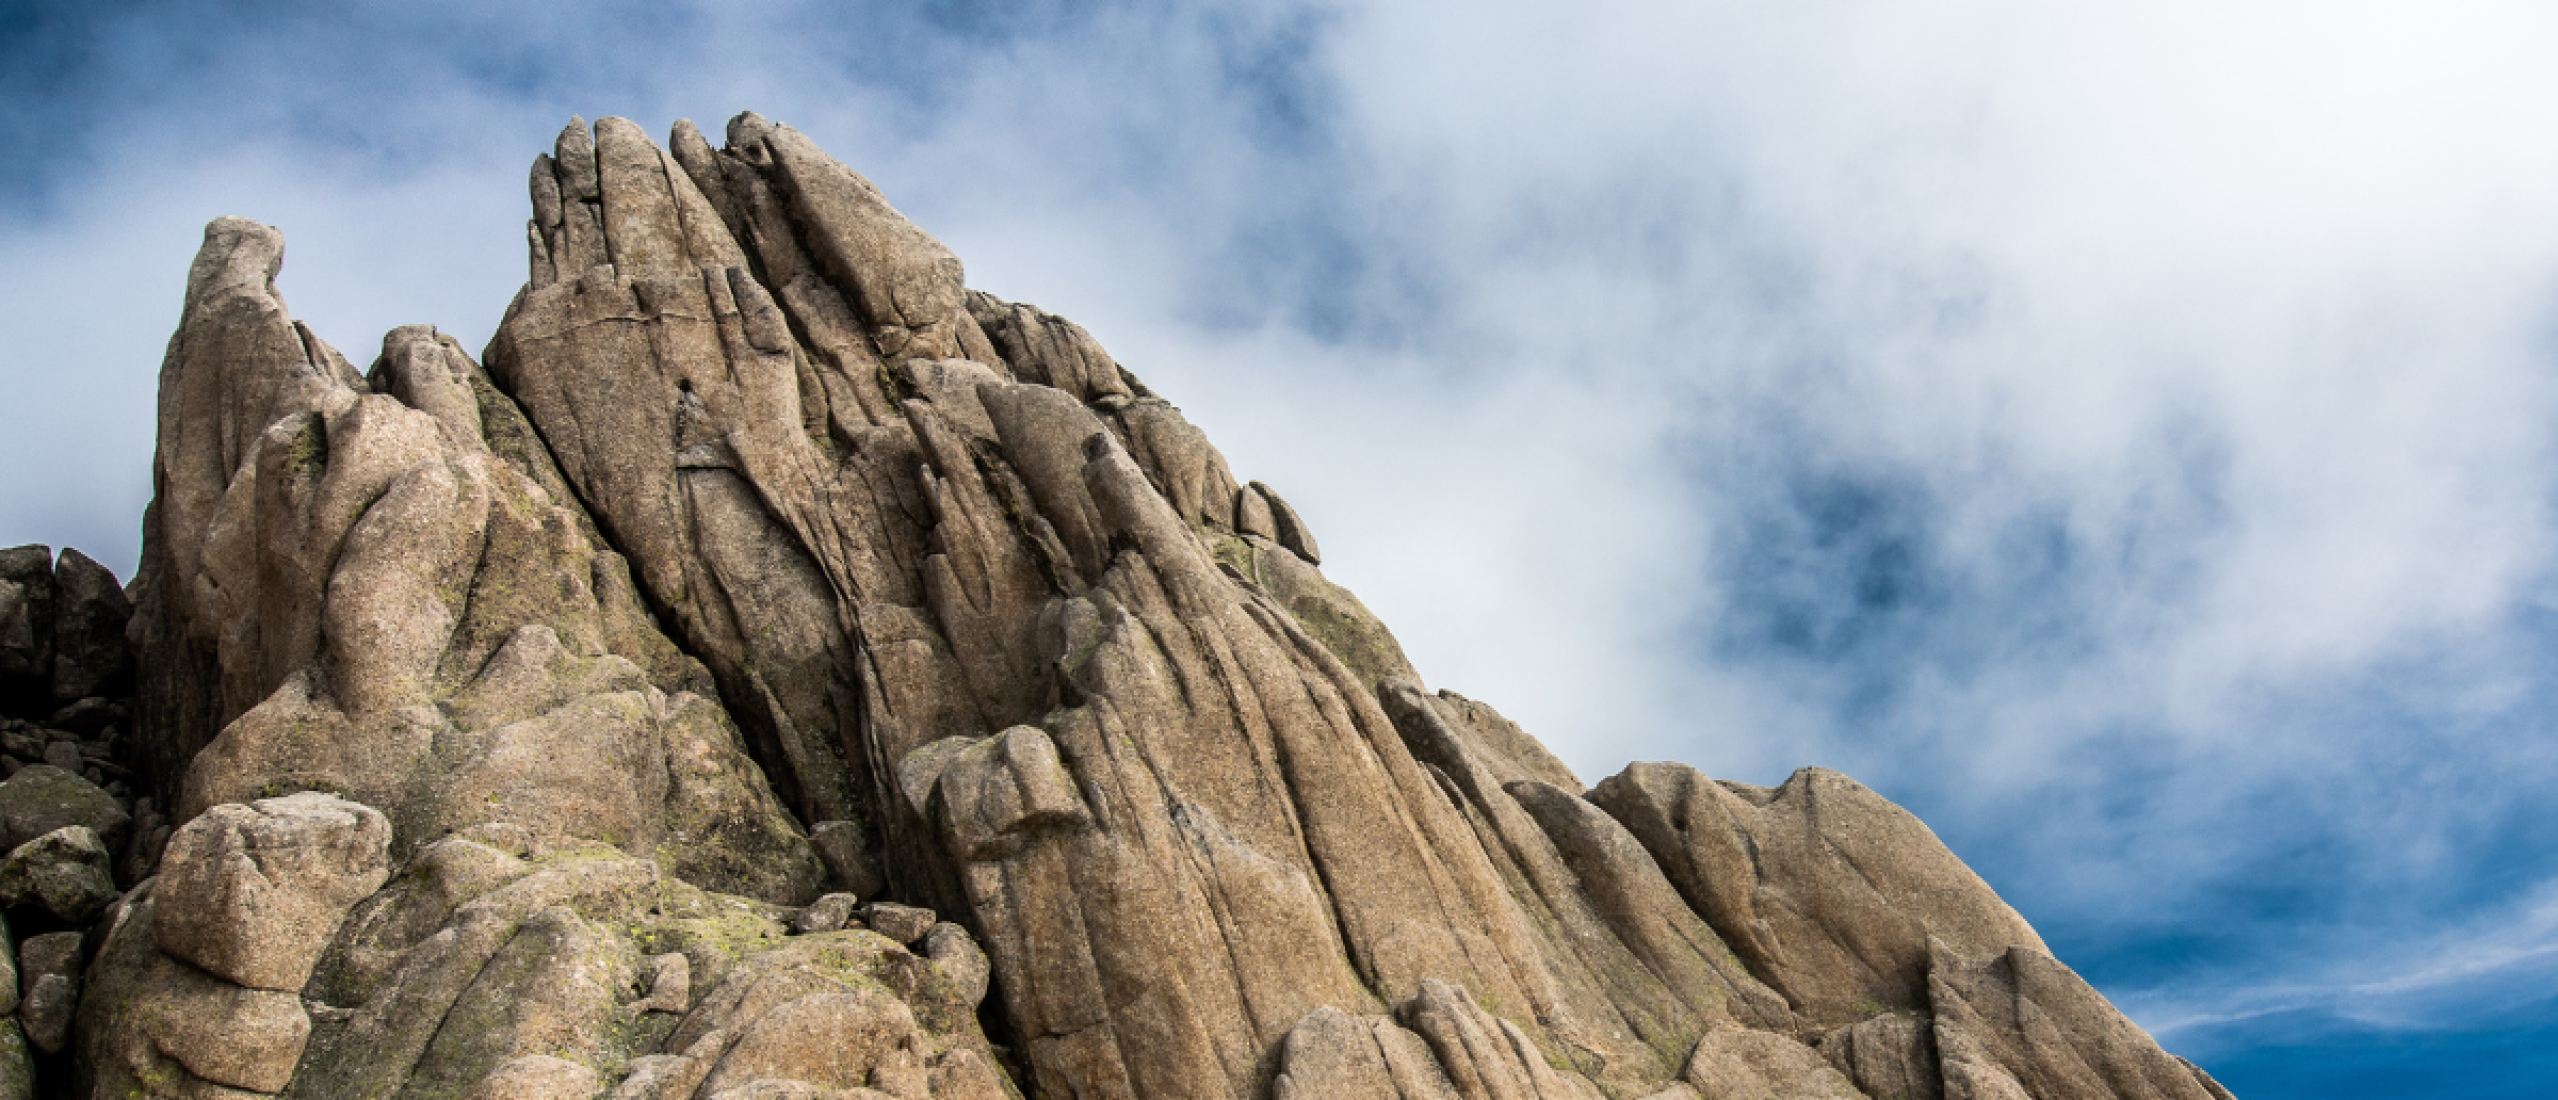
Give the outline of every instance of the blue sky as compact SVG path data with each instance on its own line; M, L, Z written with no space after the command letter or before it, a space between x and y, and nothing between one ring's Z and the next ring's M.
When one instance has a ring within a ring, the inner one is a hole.
M1 542L72 543L129 572L146 484L155 371L202 222L232 212L281 225L291 245L281 286L299 316L360 362L390 326L425 321L480 343L523 276L524 168L572 113L716 124L749 107L803 128L957 250L977 287L1071 315L1311 516L1339 578L1387 618L1432 681L1502 707L1594 779L1633 759L1678 759L1759 783L1811 762L1844 769L1919 812L2117 1003L2247 1098L2546 1096L2558 1018L2558 515L2558 17L2524 3L2148 3L2111 11L2018 2L1245 3L1223 4L475 4L7 4L0 15L0 188Z

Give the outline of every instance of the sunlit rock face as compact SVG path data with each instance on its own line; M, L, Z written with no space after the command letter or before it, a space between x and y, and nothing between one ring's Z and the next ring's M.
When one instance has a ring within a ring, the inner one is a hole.
M1646 1097L2204 1098L2227 1095L2112 1009L1917 820L1843 775L1811 768L1772 790L1644 763L1588 788L1530 735L1476 700L1426 688L1383 624L1325 576L1308 522L1271 487L1238 476L1203 434L1070 321L968 289L959 259L801 133L748 113L714 146L687 122L661 147L628 121L574 122L531 168L530 277L479 360L427 325L394 329L362 370L292 319L274 288L281 236L241 218L211 224L163 370L154 499L132 599L84 557L0 551L0 698L9 708L1 880L24 991L0 1037L0 1096L611 1097L1641 1098Z

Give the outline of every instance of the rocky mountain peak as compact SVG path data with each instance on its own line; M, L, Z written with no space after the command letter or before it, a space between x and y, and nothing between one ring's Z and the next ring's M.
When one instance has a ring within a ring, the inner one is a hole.
M1 900L15 933L0 1096L1193 1098L2226 1098L2112 1008L1916 819L1847 777L1813 767L1772 789L1712 780L1681 764L1639 763L1591 787L1487 704L1426 687L1385 626L1325 575L1308 521L1068 320L967 288L960 259L798 130L746 113L717 148L686 122L661 147L628 120L574 121L530 170L529 278L479 359L428 325L395 328L363 370L292 318L274 288L282 236L243 218L208 225L165 364L143 562L129 593L77 552L0 551Z

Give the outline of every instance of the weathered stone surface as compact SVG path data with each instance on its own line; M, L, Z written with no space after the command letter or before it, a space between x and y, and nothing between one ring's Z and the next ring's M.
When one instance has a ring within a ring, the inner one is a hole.
M585 1065L549 1055L531 1054L509 1061L483 1079L470 1095L470 1100L591 1100L601 1091L602 1081L595 1070Z
M1424 1040L1383 1017L1357 1017L1326 1005L1314 1010L1289 1031L1279 1047L1280 1072L1273 1079L1271 1100L1327 1100L1334 1097L1374 1097L1386 1100L1455 1100L1460 1095Z
M1744 1096L1762 1100L1868 1100L1867 1096L1813 1049L1783 1035L1733 1028L1717 1028L1701 1040L1681 1076L1705 1097Z
M54 566L55 596L51 678L51 694L56 703L122 694L130 687L131 661L125 633L133 608L111 571L74 549L64 548Z
M155 948L153 928L159 905L147 894L121 909L90 972L94 983L80 1000L78 1035L85 1095L171 1097L230 1094L229 1089L268 1094L286 1088L313 1030L312 1020L295 993L243 988L169 957Z
M4 918L0 918L0 1017L16 1012L21 993L20 970L18 961L19 947L16 936Z
M933 910L893 903L872 903L861 907L859 914L862 922L872 930L900 944L915 944L937 925L938 919Z
M311 1030L311 1022L296 994L231 986L171 962L153 975L151 994L141 1007L143 1029L159 1052L176 1061L195 1076L220 1085L267 1093L280 1091L289 1082Z
M651 1012L682 1013L688 1011L692 1004L689 958L680 952L668 952L647 958L648 979L646 996L628 1006L632 1013Z
M687 122L662 151L627 120L573 121L530 173L529 277L479 365L431 327L395 329L363 375L284 313L273 230L233 218L210 226L164 370L156 489L129 635L139 648L136 755L8 725L1 749L147 785L135 870L174 820L159 880L111 910L84 1059L105 1086L209 1095L279 1087L286 1096L944 1097L1333 1098L2148 1096L2209 1081L2036 965L2041 941L1915 820L1842 776L1810 769L1772 791L1644 764L1592 788L1488 705L1426 687L1384 624L1327 577L1307 520L1264 483L1240 479L1202 431L1069 321L965 288L957 258L799 132L747 113L716 148ZM255 798L322 789L381 811L294 839ZM156 1005L209 1004L185 1033ZM295 994L304 1037L278 1079ZM1010 1038L1002 1057L977 1028L981 1007ZM79 780L37 764L32 791Z
M83 935L77 932L60 932L30 937L19 945L19 967L22 994L17 1014L28 1042L45 1054L60 1052L68 1039L74 1015L80 1005Z
M1934 1038L1942 1068L1943 1094L1949 1100L1979 1100L2003 1096L2136 1097L2145 1100L2214 1100L2219 1086L2190 1064L2161 1050L2147 1035L2064 965L2040 950L2017 945L1989 958L1966 957L1940 939L1931 944L1929 987Z
M23 768L0 785L0 844L10 849L58 829L76 826L88 828L111 850L122 843L130 824L130 815L110 794L71 771L48 765L35 765Z
M1930 1019L1920 1012L1885 1013L1834 1031L1819 1044L1823 1054L1862 1091L1876 1100L1940 1100L1944 1092Z
M111 856L94 831L84 826L67 826L22 844L0 859L0 907L16 909L35 905L72 926L84 924L118 896L111 873Z
M959 999L974 1004L983 1000L988 990L991 977L991 963L963 926L943 921L935 925L924 938L923 950Z
M0 709L16 712L49 697L53 658L56 595L50 547L29 545L0 550Z
M34 1053L26 1039L19 1020L13 1018L0 1018L0 1100L33 1100L37 1095L37 1083Z
M712 1095L758 1080L792 1080L827 1088L842 1089L867 1085L878 1067L904 1050L917 1030L910 1010L881 990L812 993L776 1006L751 1021L720 1058L702 1088Z
M388 879L391 832L387 819L370 807L312 791L244 806L228 804L213 807L175 832L162 859L156 894L162 908L155 940L161 951L237 984L260 989L299 991L350 908Z
M1321 559L1319 548L1310 529L1296 511L1273 490L1263 483L1255 481L1249 487L1268 509L1272 517L1275 539L1283 546L1310 564L1320 564Z
M853 918L860 899L850 893L835 893L822 896L801 912L793 922L794 930L803 934L835 931L841 929Z
M1776 789L1713 781L1680 764L1637 764L1599 784L1589 797L1638 837L1685 900L1717 930L1752 971L1816 1023L1835 1026L1872 1016L1873 1008L1916 1009L1927 1006L1929 939L1940 936L1959 953L1985 956L2015 945L2042 951L2040 937L1918 820L1847 777L1819 768L1804 769Z
M1519 1025L1486 1012L1465 990L1434 980L1424 980L1419 994L1398 1011L1404 1025L1427 1040L1441 1066L1446 1069L1458 1095L1467 1099L1509 1097L1538 1100L1597 1100L1603 1094L1580 1075L1558 1072Z
M746 756L702 669L657 632L620 556L606 549L532 423L450 339L423 325L390 332L368 379L288 317L272 286L283 245L269 227L229 218L210 226L163 376L157 502L147 522L134 629L146 672L141 697L152 781L185 819L213 805L299 789L332 790L383 810L404 847L496 820L663 853L671 866L700 880L793 900L813 892L818 863Z
M698 1095L711 1096L765 1082L788 1082L823 1090L870 1088L899 1097L995 1098L1004 1094L989 1049L975 1031L973 1003L923 961L866 931L792 938L783 948L744 961L688 1015L665 1044L687 1061L658 1071L664 1081L698 1080ZM660 1095L682 1095L694 1086Z
M865 897L875 894L886 884L857 823L837 820L820 822L810 828L810 841L826 868L828 885L837 891Z
M762 1016L786 1000L814 992L871 990L903 1007L931 1066L963 1050L994 1064L965 993L939 977L935 963L861 929L793 937L782 922L788 911L753 899L708 893L667 876L654 863L602 846L545 847L531 831L485 828L429 846L395 879L357 907L304 992L346 1010L342 1021L320 1025L290 1096L467 1095L519 1060L539 1054L588 1066L615 1095L690 1097L732 1044Z

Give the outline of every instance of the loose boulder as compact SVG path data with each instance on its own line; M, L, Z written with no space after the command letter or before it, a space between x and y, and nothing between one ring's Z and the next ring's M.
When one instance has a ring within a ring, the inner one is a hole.
M55 830L76 826L88 828L112 851L124 843L131 815L110 793L79 775L59 767L41 764L21 768L14 776L0 783L0 844L11 849Z
M56 594L49 546L27 545L0 550L0 710L19 711L50 696Z
M171 956L245 987L299 992L348 910L388 879L391 832L387 820L372 808L324 794L306 793L244 805L216 806L172 834L159 871L157 945Z
M0 907L15 909L38 905L66 924L83 925L118 896L111 870L111 855L94 831L85 826L66 826L19 846L0 859Z
M111 571L74 549L64 548L54 568L55 598L50 696L58 703L124 694L130 688L131 662L125 634L133 607Z

